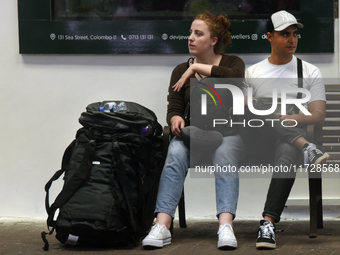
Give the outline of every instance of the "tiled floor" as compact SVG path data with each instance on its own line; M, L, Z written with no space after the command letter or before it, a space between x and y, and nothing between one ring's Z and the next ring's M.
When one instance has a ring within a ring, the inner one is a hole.
M172 244L161 249L151 250L143 250L140 244L132 249L106 249L75 247L66 247L60 244L54 236L47 236L51 246L49 251L42 251L43 243L40 237L40 233L46 229L44 220L32 219L0 219L0 254L30 254L34 255L39 254L48 254L52 255L59 254L67 255L72 254L134 254L148 254L152 255L165 254L172 254L176 255L185 254L207 254L211 255L218 254L243 254L247 255L258 254L282 254L286 255L293 254L340 254L340 221L335 219L331 220L326 219L324 222L324 229L319 229L317 238L309 238L309 221L299 220L300 221L284 220L276 226L283 232L276 233L277 243L277 249L273 250L257 250L255 247L256 231L258 226L258 220L235 220L234 225L235 232L238 242L238 248L235 250L219 250L216 248L217 242L217 221L214 219L187 220L188 228L182 229L178 227L178 222L175 220L174 234L172 240Z

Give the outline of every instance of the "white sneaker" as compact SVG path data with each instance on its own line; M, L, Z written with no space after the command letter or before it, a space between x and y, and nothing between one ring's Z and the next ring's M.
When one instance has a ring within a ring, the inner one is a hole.
M164 246L165 245L169 245L171 242L171 234L169 230L167 229L165 225L158 225L158 223L156 223L152 228L148 235L143 239L142 244L143 248L145 246L159 247L160 248Z
M218 248L227 247L237 248L237 241L235 237L233 229L229 223L225 223L227 224L221 225L220 224L219 229L217 233L218 235L218 245L217 243Z

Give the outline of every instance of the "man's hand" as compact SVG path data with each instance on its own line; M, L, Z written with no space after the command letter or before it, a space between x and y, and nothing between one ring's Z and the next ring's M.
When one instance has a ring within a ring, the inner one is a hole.
M304 115L302 114L286 115L281 115L280 113L276 113L276 115L277 115L288 124L294 126L297 124L298 127L299 125L299 124L301 121L301 117L302 119ZM294 120L296 121L291 121ZM300 122L298 121L300 120Z
M289 119L294 119L297 123L297 126L301 126L304 127L308 125L313 124L318 126L322 126L324 124L325 116L325 112L326 106L325 101L319 100L311 102L308 106L308 110L312 115L297 114L289 115L285 115L277 114L280 118L284 120ZM293 121L287 121L288 124L295 125L296 123Z
M179 116L175 116L171 118L171 130L174 135L180 137L181 131L181 129L183 129L185 125L185 123L182 117Z

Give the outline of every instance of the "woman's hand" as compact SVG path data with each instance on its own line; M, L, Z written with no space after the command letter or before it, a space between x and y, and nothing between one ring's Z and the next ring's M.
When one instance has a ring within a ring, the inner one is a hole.
M195 64L190 65L190 67L186 70L182 76L174 86L171 87L175 90L173 91L178 91L182 88L185 83L189 81L190 77L192 77L196 74L194 73L199 73L200 75L200 77L207 77L211 76L211 70L213 66L214 65L198 63L193 63ZM221 56L218 57L217 66L219 62L221 57Z
M184 73L180 79L178 80L176 84L171 87L175 90L173 91L180 91L180 90L189 79L193 74L194 76L194 72L192 67L190 66Z
M180 137L181 131L181 129L183 129L185 125L185 123L182 117L179 116L175 116L171 118L171 130L174 135Z

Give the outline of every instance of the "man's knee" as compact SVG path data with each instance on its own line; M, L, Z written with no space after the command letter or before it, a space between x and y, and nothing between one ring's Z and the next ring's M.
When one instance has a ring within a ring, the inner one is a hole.
M275 162L280 164L289 166L293 164L298 164L301 156L301 151L294 146L288 143L281 143L276 147L275 158Z

